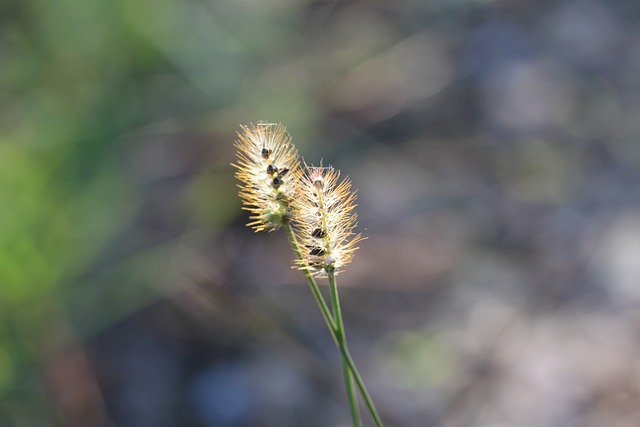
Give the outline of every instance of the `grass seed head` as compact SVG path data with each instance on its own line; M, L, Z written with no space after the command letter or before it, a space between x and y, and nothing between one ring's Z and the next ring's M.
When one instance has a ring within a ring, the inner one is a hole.
M297 263L299 268L308 268L316 274L321 275L332 271L336 274L347 264L351 261L354 251L358 249L356 245L364 238L359 234L355 235L354 230L357 224L357 216L353 211L356 205L355 193L351 191L351 183L348 178L339 181L340 172L330 167L321 167L306 166L301 180L299 193L292 204L293 216L300 240L301 246L305 252L305 258Z
M239 194L243 202L244 208L251 213L251 221L248 225L256 231L274 231L278 229L291 218L290 202L295 199L301 174L297 151L283 125L273 123L259 122L255 125L242 126L235 144L238 160L233 166L237 168L236 177L241 182Z

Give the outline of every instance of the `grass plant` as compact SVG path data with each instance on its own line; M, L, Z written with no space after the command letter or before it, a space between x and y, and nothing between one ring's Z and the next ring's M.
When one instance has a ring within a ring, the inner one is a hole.
M239 194L245 209L251 213L251 221L248 225L256 231L275 231L284 228L296 257L294 267L302 271L305 276L327 326L340 353L345 386L354 427L361 427L362 423L358 403L359 393L376 427L383 427L382 422L363 380L349 352L341 309L336 277L352 259L362 236L354 232L357 225L357 216L354 211L356 198L348 178L340 179L340 172L331 167L302 165L298 159L298 153L284 127L280 124L259 122L255 125L242 126L235 144L238 153L236 177L241 181ZM330 290L330 306L327 302L316 281L316 277L327 277Z

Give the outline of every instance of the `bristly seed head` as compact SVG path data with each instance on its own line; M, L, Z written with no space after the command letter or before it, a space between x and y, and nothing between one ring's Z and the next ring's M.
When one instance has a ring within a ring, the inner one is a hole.
M250 211L252 221L248 225L258 231L275 231L291 218L290 202L295 199L300 178L302 173L298 160L298 154L284 125L258 121L257 125L242 126L234 145L238 150L238 162L232 165L237 168L236 177L241 181L239 193L244 205L244 209Z
M298 268L310 268L314 274L338 273L344 266L350 262L359 242L364 239L360 234L355 235L354 230L357 224L357 216L353 211L355 207L355 193L351 192L351 184L347 177L339 182L339 172L330 167L313 167L305 166L305 172L301 180L299 193L292 203L293 217L302 246L308 248L305 259L297 262Z

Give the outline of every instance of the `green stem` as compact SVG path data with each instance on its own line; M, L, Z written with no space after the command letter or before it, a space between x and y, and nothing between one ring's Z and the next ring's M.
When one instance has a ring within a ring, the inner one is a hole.
M342 317L337 286L334 272L330 271L328 274L331 292L331 296L333 308L333 312L337 328L337 338L339 339L340 345L346 345L346 335ZM361 422L357 399L355 394L352 376L349 369L348 363L345 357L341 356L345 386L349 402L354 427L361 427Z
M314 278L308 268L303 268L302 270L309 284L313 294L319 306L326 323L335 342L341 353L342 358L348 367L362 397L377 427L383 427L383 424L379 416L362 378L349 352L346 344L346 340L339 339L338 330L336 323ZM285 228L293 249L299 261L303 261L304 257L296 238L290 223L286 223Z
M321 311L327 325L334 339L338 343L336 336L337 326L321 292L310 271L306 267L301 271L303 271ZM289 240L298 259L300 260L304 259L304 255L302 253L292 228L291 224L287 222L285 226Z
M338 345L339 349L343 357L346 361L351 371L354 380L376 425L378 427L383 427L383 424L379 416L362 378L351 356L345 342L344 345Z

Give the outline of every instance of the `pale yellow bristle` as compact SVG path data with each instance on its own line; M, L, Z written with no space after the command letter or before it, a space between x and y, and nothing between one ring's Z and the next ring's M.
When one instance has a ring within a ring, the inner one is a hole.
M255 125L243 126L234 145L238 150L238 162L232 165L237 168L236 176L241 182L239 193L245 208L251 213L251 221L248 225L256 231L275 231L290 219L291 213L289 203L295 198L301 174L297 151L283 125L263 122L259 122Z
M350 262L359 242L364 238L359 234L355 235L354 230L357 224L357 216L353 211L355 207L355 194L351 190L351 183L348 178L339 181L340 172L330 167L313 167L305 166L305 171L300 183L300 189L298 195L292 204L293 215L301 246L305 254L305 258L297 262L298 268L308 268L316 274L322 274L331 271L337 273Z

